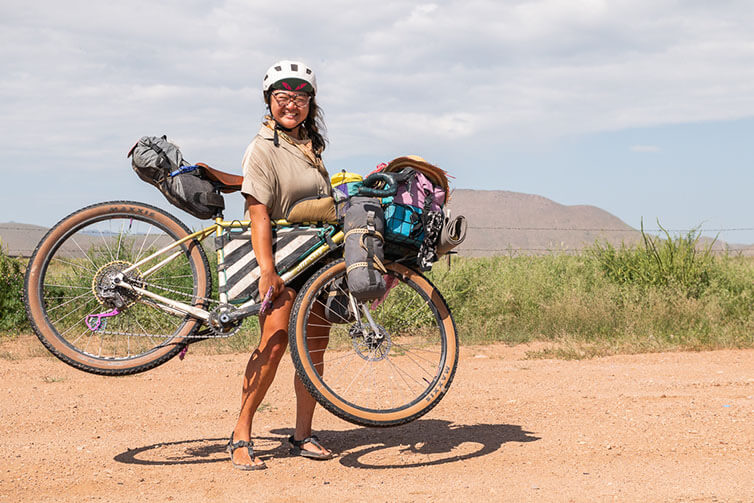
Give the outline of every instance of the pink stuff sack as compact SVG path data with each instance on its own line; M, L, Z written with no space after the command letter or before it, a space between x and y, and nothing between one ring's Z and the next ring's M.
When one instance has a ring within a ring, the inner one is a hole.
M426 198L431 196L431 201L429 207L429 211L440 211L445 202L446 193L441 187L436 186L422 173L416 170L413 176L407 183L400 184L394 197L394 202L414 206L424 210Z

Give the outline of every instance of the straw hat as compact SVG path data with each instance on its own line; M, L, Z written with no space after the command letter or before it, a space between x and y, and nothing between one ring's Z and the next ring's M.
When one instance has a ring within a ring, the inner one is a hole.
M384 168L384 172L398 172L405 168L409 167L421 172L435 184L443 188L446 194L446 202L450 194L449 188L448 175L446 171L428 162L423 158L417 155L408 155L394 159Z

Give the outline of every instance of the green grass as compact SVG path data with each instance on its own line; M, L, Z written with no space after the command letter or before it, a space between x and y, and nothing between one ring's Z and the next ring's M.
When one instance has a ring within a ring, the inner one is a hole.
M450 270L439 263L429 275L450 303L463 344L501 342L512 344L535 341L553 342L552 348L529 355L535 357L581 358L610 354L654 351L754 347L754 259L727 255L713 255L706 249L698 250L698 235L693 234L662 240L646 236L642 245L617 249L609 245L596 244L581 255L511 256L456 260Z
M545 348L529 353L529 358L586 358L621 353L754 347L754 258L710 253L709 248L700 246L698 233L693 232L684 236L659 238L644 235L643 244L630 247L596 243L581 255L555 254L540 256L502 256L482 258L455 258L450 269L444 261L438 262L428 275L445 297L453 312L462 344L546 342ZM245 320L240 332L229 338L201 342L190 349L199 353L251 352L260 338L257 318ZM12 282L1 283L0 299L19 299L20 271L7 256L2 261ZM5 309L9 314L4 331L11 334L28 329L20 302L12 301ZM395 305L396 313L401 311L400 298Z

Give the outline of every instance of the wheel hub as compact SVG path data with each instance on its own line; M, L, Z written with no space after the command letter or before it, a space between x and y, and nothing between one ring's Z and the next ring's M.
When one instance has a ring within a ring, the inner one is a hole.
M352 326L349 331L354 349L362 359L373 362L385 359L388 355L392 346L390 334L381 325L377 325L377 333L368 325L357 323Z

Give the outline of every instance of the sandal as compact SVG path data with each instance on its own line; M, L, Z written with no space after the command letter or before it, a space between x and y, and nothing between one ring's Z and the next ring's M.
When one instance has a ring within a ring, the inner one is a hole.
M288 440L291 445L290 454L317 460L325 460L334 458L334 453L328 451L327 453L308 451L310 450L303 449L303 444L310 443L322 450L327 450L319 443L319 439L316 435L312 435L300 441L296 440L292 434L288 439Z
M230 454L231 461L234 468L246 471L267 469L266 463L257 464L252 463L255 457L253 449L253 441L246 441L240 440L236 442L233 442L233 434L232 432L229 441L226 447L226 451ZM248 451L252 464L237 464L233 459L233 454L235 450L242 447L246 447Z

